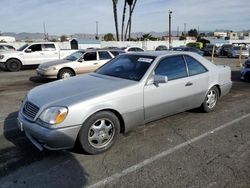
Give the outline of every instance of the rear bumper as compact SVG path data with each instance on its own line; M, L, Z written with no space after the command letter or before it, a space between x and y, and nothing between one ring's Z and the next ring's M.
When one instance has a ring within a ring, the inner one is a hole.
M24 131L28 139L40 150L44 148L51 150L56 150L69 149L74 147L77 136L79 131L81 127L81 125L77 125L69 127L57 129L51 129L44 127L41 126L35 122L31 122L25 119L19 111L18 120L18 125L22 132L23 131Z
M221 93L221 97L229 93L230 90L232 86L232 82L229 82L229 83L221 85L220 87Z

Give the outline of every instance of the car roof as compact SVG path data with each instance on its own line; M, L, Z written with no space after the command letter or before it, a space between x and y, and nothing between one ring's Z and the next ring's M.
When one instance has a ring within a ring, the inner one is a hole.
M124 54L121 55L141 55L148 56L159 57L163 57L175 55L197 55L196 53L187 51L148 51L144 52L132 52Z

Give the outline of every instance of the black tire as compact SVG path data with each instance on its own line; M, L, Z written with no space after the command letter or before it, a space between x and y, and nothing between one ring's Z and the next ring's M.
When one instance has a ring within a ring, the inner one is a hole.
M204 112L210 112L214 110L215 109L219 99L219 91L217 87L215 86L211 88L207 93L203 103L202 103L201 107ZM209 99L210 97L210 101Z
M119 120L116 115L111 112L107 111L102 111L93 115L84 122L78 136L78 142L81 150L86 153L91 154L98 154L106 151L110 148L111 148L117 138L118 134L119 132L120 134L120 124Z
M20 70L22 66L21 62L15 59L10 59L12 60L8 60L6 63L6 69L11 72L16 72Z
M67 69L64 69L60 70L57 77L59 78L57 79L65 79L71 77L75 75L73 71L69 69L65 68Z

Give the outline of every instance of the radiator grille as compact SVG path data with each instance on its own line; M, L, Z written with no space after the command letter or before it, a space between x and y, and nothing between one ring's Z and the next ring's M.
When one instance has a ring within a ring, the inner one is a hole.
M34 119L37 114L39 110L39 107L38 107L30 102L28 100L24 105L23 109L23 113L24 115L32 120Z

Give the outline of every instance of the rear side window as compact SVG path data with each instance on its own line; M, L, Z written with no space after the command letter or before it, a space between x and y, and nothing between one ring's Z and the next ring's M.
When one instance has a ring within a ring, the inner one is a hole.
M143 52L143 50L139 48L135 48L135 51L139 52Z
M112 58L110 54L106 51L100 51L98 52L99 54L99 58L100 60L104 60L111 59Z
M161 60L159 64L155 70L155 75L160 75L167 76L168 78L168 80L173 80L181 78L187 77L187 71L185 62L182 56L174 56L172 57L168 57L162 60Z
M56 49L54 44L44 44L43 47L43 51L55 51Z
M186 55L184 56L188 67L190 77L191 76L199 74L206 72L207 72L207 69L199 62L195 59L189 56Z

